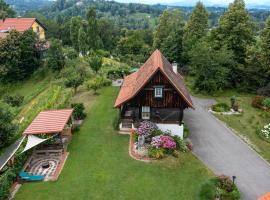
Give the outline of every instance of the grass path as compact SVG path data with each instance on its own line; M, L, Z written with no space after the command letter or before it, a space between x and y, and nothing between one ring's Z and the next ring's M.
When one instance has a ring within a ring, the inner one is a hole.
M16 196L16 199L43 199L49 200L54 199L58 200L63 199L111 199L115 199L120 200L129 199L183 199L188 200L196 197L200 184L213 174L197 159L191 154L181 154L180 159L168 158L160 162L144 163L131 159L128 154L128 145L129 137L125 136L119 135L113 130L112 125L114 118L118 112L112 108L118 89L112 87L108 87L101 90L101 94L94 100L95 102L79 132L75 134L69 149L70 154L61 175L56 182L46 182L24 184Z

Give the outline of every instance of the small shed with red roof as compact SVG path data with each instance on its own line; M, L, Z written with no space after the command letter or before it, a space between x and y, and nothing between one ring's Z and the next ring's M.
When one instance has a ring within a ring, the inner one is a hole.
M62 134L65 132L65 128L68 126L67 124L71 118L73 111L73 109L63 109L59 110L52 110L44 111L40 112L37 116L23 133L25 135L49 134L54 134L58 133Z
M27 136L27 143L23 151L23 152L28 150L44 142L48 139L54 136L58 135L61 141L63 137L70 137L71 135L72 123L72 117L73 109L62 109L60 110L52 110L44 111L40 112L37 116L32 122L25 130L23 133L24 136ZM42 138L38 137L38 135L46 135L49 137Z

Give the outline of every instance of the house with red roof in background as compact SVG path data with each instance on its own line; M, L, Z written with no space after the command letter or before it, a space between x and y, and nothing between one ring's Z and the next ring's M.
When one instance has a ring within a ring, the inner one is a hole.
M45 36L46 29L44 25L39 22L36 18L22 18L19 17L15 18L8 18L1 20L0 21L0 38L4 38L11 30L16 30L19 32L23 32L27 30L32 29L36 34L37 32L38 37L40 40L44 40L46 39Z
M155 50L146 62L141 66L139 70L125 77L117 98L115 102L114 107L119 109L120 113L120 129L136 127L136 123L146 119L156 123L167 124L176 124L181 125L183 118L183 111L187 108L194 108L194 106L188 91L184 83L183 77L177 72L177 64L171 64L162 54L159 50Z

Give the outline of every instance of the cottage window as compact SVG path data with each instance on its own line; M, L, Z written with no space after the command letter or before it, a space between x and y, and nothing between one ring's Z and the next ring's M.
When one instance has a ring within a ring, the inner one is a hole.
M36 28L37 33L41 32L40 31L40 29L38 25Z
M155 97L156 98L162 98L163 96L163 88L161 87L155 87L155 91L154 89L155 95L154 93Z
M148 120L149 118L150 120L150 107L148 106L142 106L142 119Z

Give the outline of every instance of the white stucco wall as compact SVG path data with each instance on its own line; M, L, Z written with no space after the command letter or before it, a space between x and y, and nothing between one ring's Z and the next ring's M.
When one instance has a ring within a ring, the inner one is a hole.
M157 124L158 128L163 131L167 131L171 132L172 135L176 135L182 138L183 138L184 127L182 124L181 126L176 124Z

